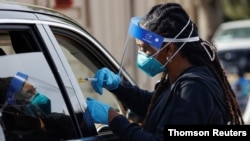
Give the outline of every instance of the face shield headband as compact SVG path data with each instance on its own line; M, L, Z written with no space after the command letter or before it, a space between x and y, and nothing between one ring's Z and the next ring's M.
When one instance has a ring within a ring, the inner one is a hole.
M175 56L182 48L186 43L187 42L183 42L182 44L176 51L168 60L167 58L167 62L162 66L166 66L170 61L171 63L171 61ZM185 27L181 30L182 31L178 33L175 38L181 34L187 26L189 24L190 20L189 21ZM193 31L193 25L192 23L192 28L188 37L189 39ZM167 44L158 51L159 52L160 51L169 45L171 43L169 43Z
M9 87L7 92L6 101L9 102L7 103L11 105L15 104L15 97L18 92L20 92L24 84L28 77L29 76L20 72L17 72L13 79L12 79Z

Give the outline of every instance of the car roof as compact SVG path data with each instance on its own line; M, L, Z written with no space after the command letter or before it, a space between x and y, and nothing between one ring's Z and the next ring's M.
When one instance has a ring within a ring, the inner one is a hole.
M232 40L228 42L220 42L214 43L217 49L217 51L232 50L246 49L250 49L250 40L248 39L239 39L235 40Z
M25 3L21 3L8 1L0 1L0 10L17 11L27 12L34 13L38 13L42 14L51 15L51 16L55 15L59 17L60 17L64 18L63 17L68 18L70 17L67 17L67 16L52 9L38 6L37 5L33 5Z
M246 19L242 20L238 20L226 22L222 23L219 27L219 28L228 29L235 28L250 27L250 19Z
M212 38L213 41L215 41L215 40L219 34L220 33L223 31L224 31L232 29L239 29L246 28L250 28L250 19L245 19L243 20L238 20L226 22L220 24L219 26L216 30Z
M238 38L232 37L227 39L219 40L217 39L219 34L220 33L227 30L234 29L241 29L250 28L250 19L245 19L241 20L237 20L233 21L225 22L221 24L220 25L217 29L212 38L212 40L216 46L217 48L217 50L229 50L243 49L250 48L250 39L246 37L236 37Z

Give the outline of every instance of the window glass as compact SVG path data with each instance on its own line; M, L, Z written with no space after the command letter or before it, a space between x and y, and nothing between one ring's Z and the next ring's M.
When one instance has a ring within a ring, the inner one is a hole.
M4 77L15 76L17 72L21 72L27 74L31 81L29 82L37 83L33 85L39 90L49 97L50 97L53 102L53 100L61 103L62 106L59 108L55 108L60 106L56 106L52 101L52 105L53 112L62 112L68 114L67 108L64 107L66 107L64 103L56 82L48 64L42 52L38 51L33 51L37 49L34 48L29 50L29 45L25 45L25 43L19 44L21 43L16 41L22 40L27 38L24 36L21 38L17 38L22 36L17 35L24 35L28 32L23 31L17 32L15 32L15 36L11 36L14 34L11 34L7 31L2 31L0 35L1 42L0 43L1 56L0 57L1 66L0 73L1 77ZM29 43L31 43L32 42L30 37L29 39ZM52 93L54 94L49 94Z
M223 66L226 72L230 83L236 95L239 105L241 109L242 113L244 113L247 105L250 93L250 68L249 70L250 62L248 61L250 58L249 59L250 50L248 49L241 49L235 50L237 49L233 50L228 50L220 51L219 50L218 55Z
M234 28L221 31L222 32L218 34L215 38L216 41L229 41L233 39L245 39L250 38L250 27L244 27L240 28Z
M1 93L0 98L0 105L3 112L2 123L4 126L5 133L11 133L10 136L6 136L7 139L15 134L22 133L15 131L22 129L22 131L46 128L51 134L59 135L65 139L70 139L71 135L67 136L69 132L75 135L75 131L70 114L60 90L59 89L53 73L51 70L44 53L39 50L39 46L41 46L30 28L20 29L14 30L12 27L11 31L6 29L2 30L0 28L0 62L1 66L0 71L0 89ZM6 80L10 77L9 81Z

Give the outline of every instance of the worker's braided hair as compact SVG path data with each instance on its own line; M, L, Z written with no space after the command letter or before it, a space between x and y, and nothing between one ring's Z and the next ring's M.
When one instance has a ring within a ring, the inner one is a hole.
M180 54L185 57L195 66L208 66L211 71L221 86L222 87L230 116L230 124L244 124L241 112L235 97L235 95L228 81L225 73L219 61L217 54L215 53L216 49L211 43L204 41L201 38L199 41L186 43L182 49L180 50ZM141 20L140 25L146 29L154 32L164 37L173 38L180 32L190 19L185 11L179 4L173 3L168 3L166 4L160 4L153 7L145 17ZM160 83L158 87L155 92L148 109L147 116L151 112L154 107L154 103L159 95L162 94L163 90L166 86L166 82L164 78L166 77L166 73L164 72ZM177 38L185 38L189 37L190 32L192 31L191 37L198 36L198 30L196 26L193 22L190 22L186 28ZM180 47L182 43L175 43L175 47ZM191 30L193 25L193 31Z

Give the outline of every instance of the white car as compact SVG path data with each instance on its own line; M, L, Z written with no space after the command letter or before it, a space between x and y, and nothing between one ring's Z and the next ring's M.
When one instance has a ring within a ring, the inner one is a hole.
M224 68L228 76L228 78L236 95L243 114L244 119L246 124L250 124L250 103L249 99L250 91L250 20L240 20L236 21L222 23L216 31L212 39L213 43L217 46L217 53ZM239 79L242 74L244 75L244 79ZM242 82L247 86L243 89ZM245 94L243 95L243 90ZM241 83L241 85L238 84Z

